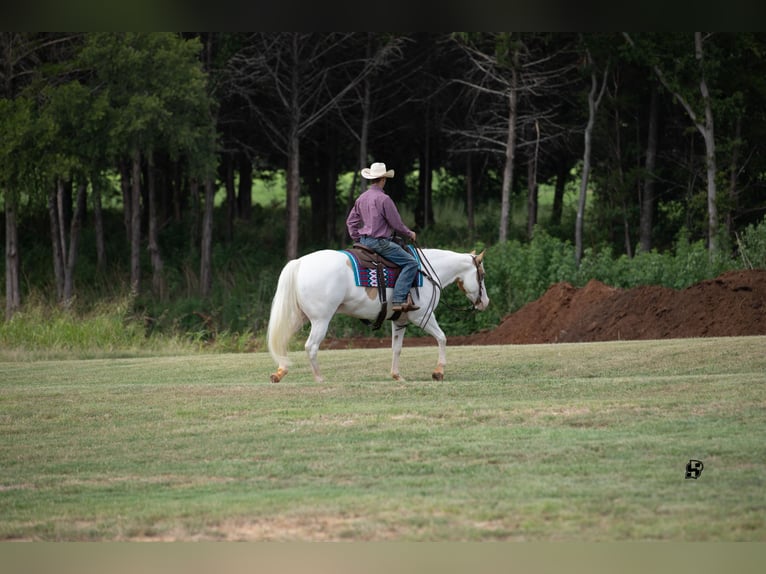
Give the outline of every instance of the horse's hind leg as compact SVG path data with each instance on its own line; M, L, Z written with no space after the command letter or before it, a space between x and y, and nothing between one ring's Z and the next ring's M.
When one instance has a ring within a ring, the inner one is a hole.
M306 350L312 370L315 381L320 383L324 380L321 375L317 358L319 347L326 334L329 324L329 319L322 319L320 320L312 320L310 333L305 345Z
M392 360L391 375L394 380L404 382L404 378L400 375L399 368L399 362L406 326L406 322L400 325L395 322L392 322Z
M278 370L270 375L270 381L273 383L277 383L281 381L288 372L288 368L282 365L278 365Z

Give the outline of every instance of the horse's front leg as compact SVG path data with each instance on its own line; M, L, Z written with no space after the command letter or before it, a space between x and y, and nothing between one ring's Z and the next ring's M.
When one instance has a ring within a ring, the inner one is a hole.
M404 336L406 328L406 322L403 324L398 324L394 320L392 323L392 361L391 374L394 380L403 382L404 378L399 374L399 361L403 343Z
M423 329L437 340L438 348L438 360L437 365L432 374L432 379L438 381L443 381L444 377L444 371L446 364L446 336L436 320L434 315L432 314Z

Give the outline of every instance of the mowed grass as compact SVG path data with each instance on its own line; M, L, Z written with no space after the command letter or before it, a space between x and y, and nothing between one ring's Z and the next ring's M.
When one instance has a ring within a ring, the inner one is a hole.
M389 381L390 350L320 351L320 360L328 383L314 384L304 353L295 352L293 368L284 382L276 385L267 381L274 364L266 353L53 361L12 360L0 363L0 540L427 540L431 541L572 540L766 541L766 337L518 346L449 347L446 381L431 382L435 347L404 348L401 362L406 382ZM688 460L702 460L705 469L698 480L684 479Z

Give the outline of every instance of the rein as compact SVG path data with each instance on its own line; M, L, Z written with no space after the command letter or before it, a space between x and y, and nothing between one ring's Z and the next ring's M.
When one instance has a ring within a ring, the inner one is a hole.
M443 289L439 278L433 267L420 246L417 242L413 241L414 246L418 252L423 263L424 270L419 271L442 293ZM476 306L481 300L483 288L483 274L480 267L480 263L477 263L475 255L472 260L476 268L479 288L479 292L474 304L468 307L455 307L451 305L445 300L441 303L449 309L454 311L467 312L476 311ZM429 306L429 311L426 315L426 323L428 318L433 311L433 300Z

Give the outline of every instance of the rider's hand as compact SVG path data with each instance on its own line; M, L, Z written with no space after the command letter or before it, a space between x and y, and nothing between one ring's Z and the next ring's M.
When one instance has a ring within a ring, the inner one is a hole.
M411 238L414 243L417 239L417 235L415 231L411 232Z

